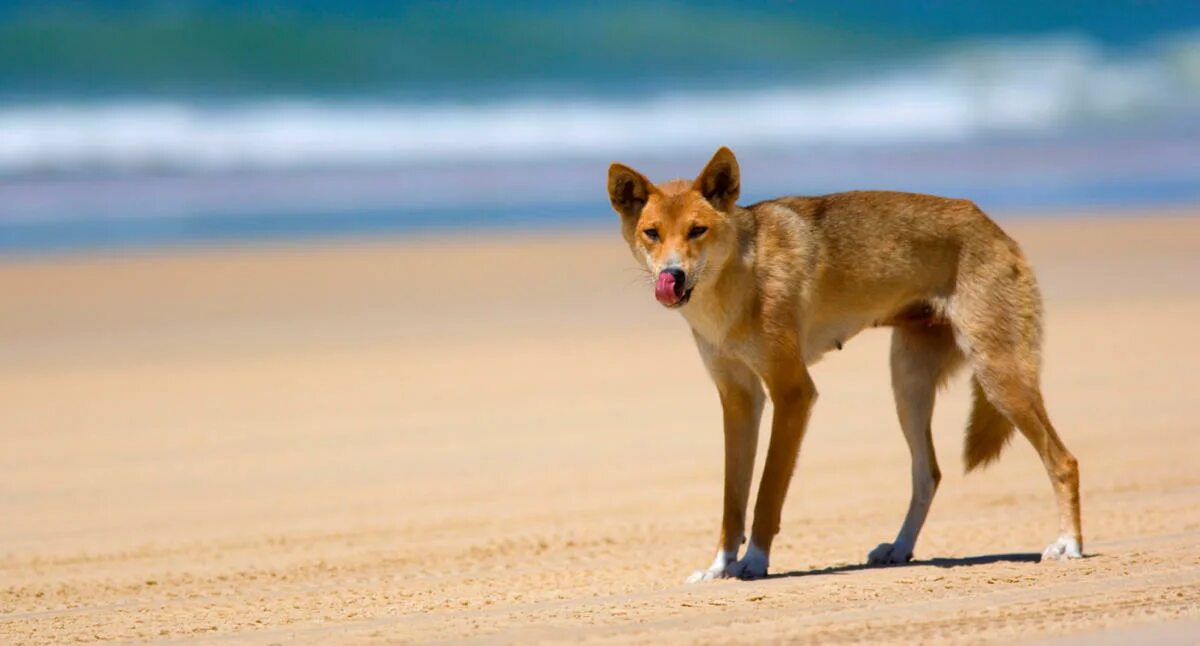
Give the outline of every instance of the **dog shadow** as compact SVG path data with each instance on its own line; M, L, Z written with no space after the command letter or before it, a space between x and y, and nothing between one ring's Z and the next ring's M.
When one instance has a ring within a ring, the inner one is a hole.
M936 558L921 560L914 560L901 564L850 564L805 570L798 570L767 575L766 579L843 574L864 570L883 568L933 567L944 568L967 567L1005 562L1012 563L1038 563L1043 559L1040 553L1007 553L954 558Z

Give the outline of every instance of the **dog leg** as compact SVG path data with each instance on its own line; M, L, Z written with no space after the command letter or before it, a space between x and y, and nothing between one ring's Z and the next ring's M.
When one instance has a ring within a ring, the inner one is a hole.
M988 397L1010 420L1032 444L1044 464L1054 489L1060 518L1058 539L1043 551L1043 560L1063 560L1082 557L1082 541L1078 462L1065 446L1052 425L1045 410L1042 397L1035 381L1014 377L1011 370L984 367L977 369L976 375Z
M727 568L737 561L738 552L745 539L745 518L757 446L758 433L765 397L761 383L757 375L743 363L732 358L711 354L701 340L697 339L707 366L719 391L723 411L725 462L723 517L716 555L709 568L695 571L686 581L692 583L726 577Z
M1027 272L1018 270L1016 280L1010 283L989 283L987 289L964 290L956 299L954 315L957 340L967 347L976 381L989 402L1013 424L1031 443L1043 462L1054 488L1060 519L1059 538L1044 550L1043 558L1051 560L1077 558L1082 555L1082 542L1078 463L1059 437L1046 412L1039 384L1041 332L1038 308L1031 306L1015 309L1000 305L1010 303L1038 303L1037 289Z
M1040 392L1034 391L1026 401L1026 405L1016 408L1009 414L1010 418L1025 437L1033 444L1044 464L1054 489L1060 518L1058 539L1045 548L1042 560L1064 560L1082 557L1082 541L1078 462L1065 446L1050 422L1045 410Z
M782 508L794 469L810 412L817 395L815 388L806 370L802 367L798 375L794 373L783 379L776 378L768 382L775 408L770 443L755 509L755 514L750 543L744 556L727 569L728 575L744 579L761 578L767 574L771 544L780 527Z
M911 560L914 547L929 510L941 477L932 442L930 425L937 387L962 359L949 327L906 326L896 328L893 333L891 355L892 383L899 421L911 455L912 494L905 519L894 541L880 544L868 554L868 564L898 564Z

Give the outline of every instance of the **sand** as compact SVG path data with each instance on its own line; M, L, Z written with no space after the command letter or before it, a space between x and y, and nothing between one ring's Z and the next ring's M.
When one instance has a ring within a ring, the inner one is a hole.
M1200 393L1200 220L1195 209L1164 216L1008 220L1040 274L1048 312L1044 386L1051 416L1081 463L1087 559L1039 564L1037 555L1057 534L1052 491L1032 448L1019 438L991 469L964 477L959 456L969 396L961 379L940 396L933 429L945 477L911 566L864 568L866 552L894 535L907 507L909 462L888 389L887 331L868 331L812 369L821 393L786 507L769 580L684 585L685 576L711 559L719 521L722 458L719 407L681 318L657 305L615 230L474 236L8 259L0 271L0 642L41 644L103 640L348 643L462 640L640 642L820 641L1121 643L1200 642Z

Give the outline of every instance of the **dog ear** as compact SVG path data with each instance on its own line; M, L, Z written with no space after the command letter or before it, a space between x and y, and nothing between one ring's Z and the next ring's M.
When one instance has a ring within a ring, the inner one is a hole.
M738 163L732 151L726 147L721 147L714 155L694 182L693 187L702 194L707 201L720 212L728 211L735 205L740 193L740 172Z
M622 164L614 163L609 167L608 178L608 192L613 208L624 218L636 219L640 214L650 195L655 189L648 179L636 171Z

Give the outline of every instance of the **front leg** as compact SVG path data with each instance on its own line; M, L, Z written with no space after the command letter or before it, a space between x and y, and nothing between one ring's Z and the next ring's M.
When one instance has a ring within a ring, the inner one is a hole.
M770 443L755 509L755 514L750 543L743 558L726 569L729 575L747 579L764 577L767 573L771 544L780 527L782 508L794 469L811 409L816 397L816 390L805 368L801 365L786 372L776 372L768 378L768 384L775 407Z
M716 557L707 569L697 570L687 579L690 583L725 577L727 568L737 561L738 550L745 539L745 519L756 451L758 433L765 397L759 378L747 365L733 358L715 355L705 343L697 339L702 355L719 392L723 411L725 460L723 516Z

